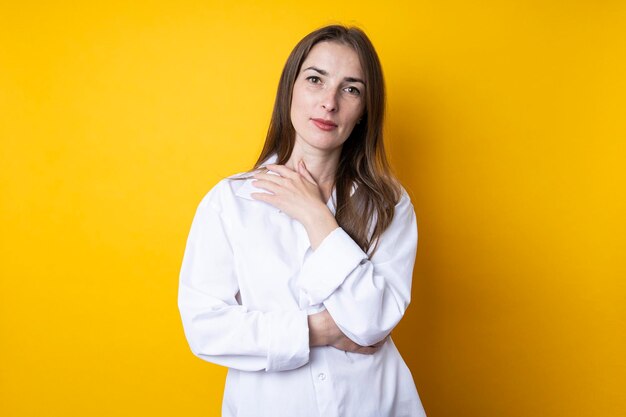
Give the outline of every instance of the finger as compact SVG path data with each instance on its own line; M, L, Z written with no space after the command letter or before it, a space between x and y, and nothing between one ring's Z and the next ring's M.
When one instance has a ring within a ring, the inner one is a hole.
M274 172L276 172L282 176L288 178L293 178L297 177L298 173L295 171L283 165L272 164L268 164L267 163L266 168Z
M387 338L384 338L384 339L378 342L371 346L374 347L378 347L376 348L380 347L386 342Z
M367 347L362 347L359 349L358 349L357 353L362 354L369 355L373 354L378 351L378 348L377 348L369 346Z
M299 160L301 161L298 164L298 172L306 179L312 183L316 185L318 185L317 184L311 173L308 170L303 160Z
M258 180L263 180L272 182L279 185L284 185L286 179L278 175L276 175L265 173L257 173L252 176L254 178Z
M259 192L257 193L250 193L250 195L253 199L269 203L273 205L275 196L274 194Z
M372 354L379 350L379 347L369 346L362 346L357 344L351 340L346 337L340 343L333 346L343 351L361 354Z
M254 179L251 183L254 187L260 188L269 191L274 194L275 194L280 191L281 187L280 185L272 181L258 179Z

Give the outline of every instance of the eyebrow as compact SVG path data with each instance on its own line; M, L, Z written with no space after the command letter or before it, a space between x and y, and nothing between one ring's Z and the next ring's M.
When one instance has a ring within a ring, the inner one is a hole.
M303 72L307 70L312 70L317 72L322 75L327 76L328 72L322 69L313 66L303 69L302 72ZM346 77L345 76L344 81L351 82L357 82L362 84L365 85L364 81L358 78L352 77Z

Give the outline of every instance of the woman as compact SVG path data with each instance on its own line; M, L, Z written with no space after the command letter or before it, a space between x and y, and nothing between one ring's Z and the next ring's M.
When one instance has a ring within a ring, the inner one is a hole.
M292 51L283 70L265 145L253 171L220 181L200 203L190 231L180 277L179 306L187 338L193 352L202 359L228 367L223 406L223 416L360 416L421 416L425 415L410 373L389 336L408 306L417 239L415 215L408 195L390 174L382 142L384 89L381 66L373 46L362 30L330 25L305 36Z

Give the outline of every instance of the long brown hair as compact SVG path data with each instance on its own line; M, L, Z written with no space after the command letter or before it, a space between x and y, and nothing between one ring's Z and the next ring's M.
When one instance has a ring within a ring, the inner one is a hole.
M303 62L314 45L323 41L339 42L353 48L358 55L366 83L364 115L344 143L335 176L336 210L335 216L338 223L366 253L370 250L380 236L392 221L395 206L400 198L400 187L391 173L383 143L383 127L385 104L385 90L382 69L376 51L365 33L360 28L331 25L319 29L305 36L295 47L288 58L281 75L271 120L264 146L254 168L258 169L273 153L277 155L277 164L286 164L294 147L295 131L291 122L290 113L294 84Z

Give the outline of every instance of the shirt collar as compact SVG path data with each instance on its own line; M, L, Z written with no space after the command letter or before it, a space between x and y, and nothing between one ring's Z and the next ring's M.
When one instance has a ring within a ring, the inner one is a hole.
M240 197L246 199L256 201L258 201L251 197L251 193L258 192L264 192L261 189L252 185L254 171L235 175L232 178L243 183L236 189L235 194ZM269 158L265 160L262 164L263 165L274 163L277 161L277 154L272 154Z

